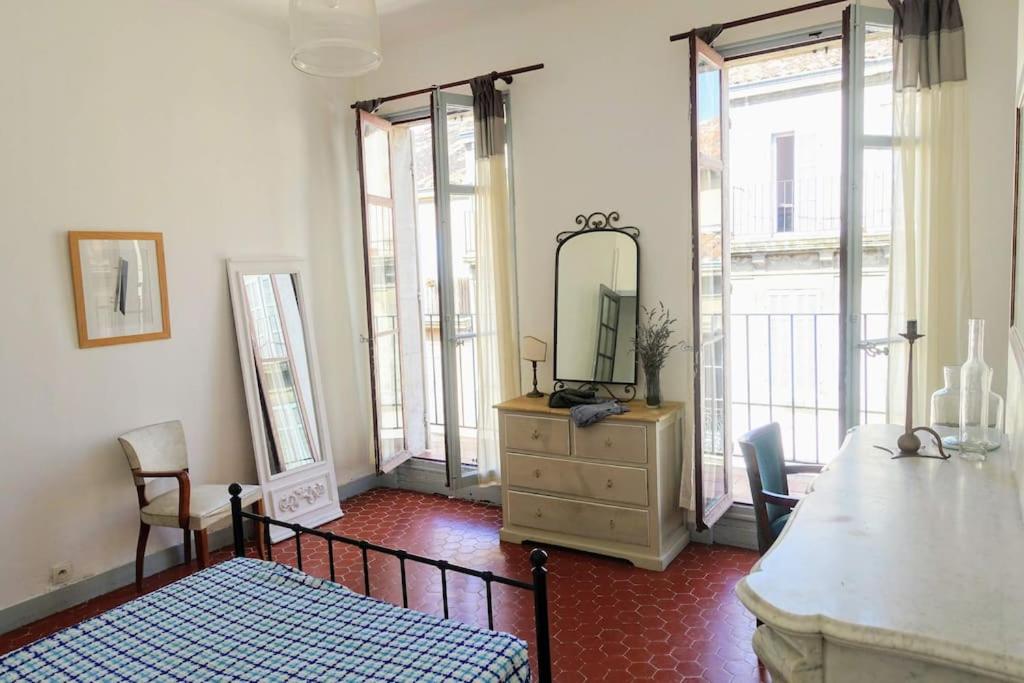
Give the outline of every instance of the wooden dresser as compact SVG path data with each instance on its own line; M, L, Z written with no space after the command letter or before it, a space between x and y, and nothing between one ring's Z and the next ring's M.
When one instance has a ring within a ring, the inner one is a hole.
M682 462L682 404L667 402L657 409L638 401L627 404L631 411L584 428L574 427L567 409L549 409L546 398L521 397L498 405L503 479L502 503L504 524L499 537L509 542L537 541L622 558L639 567L662 571L689 541L684 511L679 505Z

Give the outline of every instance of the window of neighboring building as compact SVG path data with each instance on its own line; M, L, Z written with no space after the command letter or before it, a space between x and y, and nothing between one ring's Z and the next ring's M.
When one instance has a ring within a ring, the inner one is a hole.
M793 133L775 134L773 140L775 163L776 228L776 232L792 232L794 228L795 168L795 137Z

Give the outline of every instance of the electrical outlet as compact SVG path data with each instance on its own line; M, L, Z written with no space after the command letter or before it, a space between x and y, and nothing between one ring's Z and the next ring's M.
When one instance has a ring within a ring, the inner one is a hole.
M73 565L69 562L64 562L51 566L51 584L55 585L63 585L68 583L71 579L73 575Z

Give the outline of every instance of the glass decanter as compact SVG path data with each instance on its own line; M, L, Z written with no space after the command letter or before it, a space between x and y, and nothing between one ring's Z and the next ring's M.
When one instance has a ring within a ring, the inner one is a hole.
M992 376L992 370L983 360L984 320L970 319L969 324L968 359L960 369L959 443L961 457L971 460L981 461L985 459L991 444L989 436L989 413Z

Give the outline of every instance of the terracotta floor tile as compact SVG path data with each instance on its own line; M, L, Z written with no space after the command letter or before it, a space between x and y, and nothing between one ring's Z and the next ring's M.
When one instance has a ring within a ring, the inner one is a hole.
M665 572L647 572L620 561L561 549L548 549L549 558L553 667L556 681L768 681L749 646L755 622L734 596L733 589L757 559L756 553L727 547L690 544ZM529 581L528 547L498 542L501 510L491 506L404 491L378 489L344 502L345 517L323 527L335 533ZM134 589L126 587L0 636L0 655L134 598ZM526 639L534 649L532 603L529 593L498 585L494 590L495 627ZM450 616L486 627L487 615L483 581L470 577L449 576ZM440 575L435 568L407 565L410 606L438 615L442 614ZM400 571L397 559L370 554L371 594L401 604ZM359 550L335 545L336 579L362 593L363 583ZM303 538L303 571L329 578L328 547L320 539ZM143 590L152 591L195 571L193 567L176 567L146 579ZM273 546L273 560L295 565L295 542L285 541ZM230 558L229 549L214 552L214 563Z

